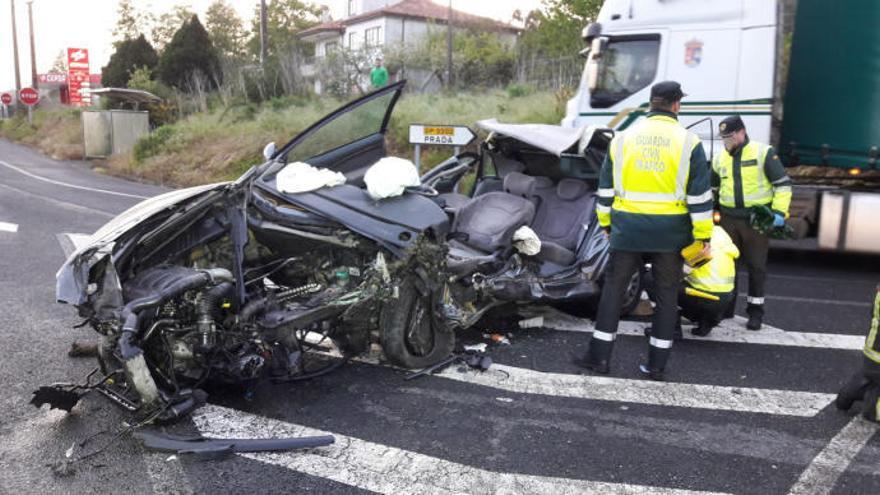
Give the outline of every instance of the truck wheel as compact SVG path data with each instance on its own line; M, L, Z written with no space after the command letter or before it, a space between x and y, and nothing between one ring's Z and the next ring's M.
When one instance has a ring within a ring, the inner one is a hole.
M394 364L408 368L422 368L432 365L449 356L453 349L455 341L454 332L437 317L435 310L437 297L432 291L428 290L418 277L407 277L398 287L398 298L386 301L380 313L380 340L386 357Z

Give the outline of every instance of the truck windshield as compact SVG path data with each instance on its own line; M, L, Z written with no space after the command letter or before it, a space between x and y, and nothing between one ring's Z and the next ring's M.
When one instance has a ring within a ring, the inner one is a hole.
M603 51L599 60L597 86L591 93L591 108L608 108L651 84L656 75L660 41L660 37L657 35L648 37L642 36L638 38L612 38Z

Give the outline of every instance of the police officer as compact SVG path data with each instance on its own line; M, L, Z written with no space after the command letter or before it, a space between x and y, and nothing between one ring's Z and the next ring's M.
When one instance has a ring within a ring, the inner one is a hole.
M856 401L862 401L862 414L865 418L880 423L880 286L878 286L874 301L872 322L868 334L863 351L864 360L863 368L844 388L837 396L836 404L839 409L849 410Z
M747 325L748 330L757 330L761 329L764 312L764 289L769 241L768 235L757 232L750 224L751 207L762 205L769 207L774 213L774 227L782 227L787 216L792 195L791 182L777 155L771 146L750 140L743 122L738 115L725 118L719 125L719 131L724 143L724 150L714 157L712 165L712 185L718 196L721 216L720 225L726 230L741 253L741 262L745 263L749 276L747 313L749 317ZM732 317L735 306L735 298L725 316Z
M646 118L613 138L600 172L597 209L598 222L610 235L611 255L588 353L576 363L598 373L607 373L618 326L624 292L631 278L647 258L651 259L656 295L656 306L647 362L640 365L640 371L655 380L661 380L672 347L674 331L678 317L677 298L681 283L683 261L679 250L697 239L709 243L712 229L712 200L709 169L700 139L677 122L683 93L679 83L666 80L651 87L650 110Z
M723 228L716 226L712 229L711 244L711 259L702 265L692 268L685 266L686 271L689 270L685 278L685 287L679 295L679 303L681 314L698 325L691 331L694 336L706 336L722 320L722 315L735 298L735 278L736 274L735 261L739 256L739 251Z

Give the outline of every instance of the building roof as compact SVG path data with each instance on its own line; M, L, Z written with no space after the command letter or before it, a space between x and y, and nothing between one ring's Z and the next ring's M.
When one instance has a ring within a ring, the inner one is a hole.
M298 37L305 37L323 32L335 30L343 33L346 27L361 22L381 17L398 17L430 21L440 24L446 24L448 13L448 7L436 3L430 0L403 0L394 4L347 18L318 25L298 33ZM500 31L520 32L521 29L502 22L488 18L470 14L453 9L453 25Z

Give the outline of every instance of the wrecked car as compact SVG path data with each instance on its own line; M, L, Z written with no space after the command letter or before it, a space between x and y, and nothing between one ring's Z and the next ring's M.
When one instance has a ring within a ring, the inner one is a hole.
M95 389L127 409L152 414L155 421L171 421L191 411L204 400L203 386L210 383L244 383L266 377L285 383L320 376L378 343L389 362L408 368L428 367L448 357L454 348L456 330L472 326L491 309L510 303L577 305L597 296L608 257L608 243L594 216L595 181L612 132L600 129L563 129L553 126L510 126L487 120L478 125L491 134L476 153L466 152L450 158L420 177L420 183L395 196L376 201L366 192L365 177L371 166L386 157L384 134L405 82L378 90L331 113L277 150L272 143L263 151L267 161L250 169L235 181L174 191L142 202L109 222L73 253L57 273L57 300L76 307L80 317L103 337L97 351L101 380L78 391ZM303 164L342 176L341 184L293 193L280 185L286 167ZM637 303L642 283L637 273L626 298L630 308Z

